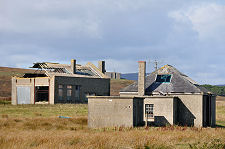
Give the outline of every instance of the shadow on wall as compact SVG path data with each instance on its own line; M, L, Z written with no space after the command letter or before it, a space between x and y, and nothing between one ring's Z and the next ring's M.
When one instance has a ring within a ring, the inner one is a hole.
M163 126L170 125L167 119L163 116L156 116L154 117L155 121L155 126Z
M184 104L179 98L177 101L177 124L183 126L194 126L194 119L196 119L196 118Z
M147 124L149 126L165 126L170 125L167 119L163 116L154 116L154 121L148 121Z

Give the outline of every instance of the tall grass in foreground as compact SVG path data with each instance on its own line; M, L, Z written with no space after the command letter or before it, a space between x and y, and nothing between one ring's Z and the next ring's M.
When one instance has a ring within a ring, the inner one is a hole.
M225 149L225 130L224 126L225 116L225 103L217 103L217 120L221 121L220 127L214 128L178 127L180 126L156 127L147 127L129 128L119 127L95 129L89 129L87 126L87 105L74 105L70 104L58 105L21 105L17 106L9 105L0 105L0 147L5 149L10 148L60 148L64 149L71 148L115 148L146 148L144 149L153 148L208 148ZM64 119L58 118L59 115L72 117L68 119Z
M172 126L164 127L128 128L120 127L96 129L91 129L87 128L87 117L75 117L70 119L48 118L0 118L0 148L71 148L184 148L182 147L191 148L212 148L225 149L225 128L204 128L186 127Z

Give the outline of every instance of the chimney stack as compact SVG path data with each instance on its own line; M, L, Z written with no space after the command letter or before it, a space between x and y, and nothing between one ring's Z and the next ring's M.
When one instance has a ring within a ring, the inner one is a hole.
M72 74L75 74L76 72L76 60L75 59L71 59L71 68Z
M106 72L105 67L105 61L98 61L98 67L100 71L104 74Z
M146 62L144 61L138 61L139 65L138 81L138 95L140 96L144 96L145 94L145 82L146 68Z

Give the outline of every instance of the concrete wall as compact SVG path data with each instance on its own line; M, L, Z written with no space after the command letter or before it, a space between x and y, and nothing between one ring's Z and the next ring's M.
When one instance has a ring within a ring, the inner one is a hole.
M108 96L110 95L110 79L102 78L89 78L73 77L55 76L55 87L54 89L55 103L72 103L79 102L82 103L87 102L87 98L86 95L106 96ZM66 98L67 90L66 86L68 85L72 85L73 87L73 91L72 96L73 94L71 101L68 101ZM78 101L75 98L75 93L74 87L76 86L80 86L80 100ZM61 100L59 99L58 92L58 87L59 85L63 85L63 99Z
M182 94L180 95L176 95L179 99L177 103L177 108L178 106L177 113L177 120L178 124L182 125L191 126L202 127L203 125L203 95L201 94Z
M12 80L12 104L15 105L18 103L17 98L17 87L19 86L30 87L30 104L34 104L35 97L34 93L35 91L35 87L38 86L49 86L50 84L49 90L51 91L50 87L51 88L52 86L54 89L54 80L52 76L52 78L48 77L36 78L19 78L13 77ZM53 104L54 104L54 93L50 92L49 99L50 103Z
M124 97L129 96L138 96L138 92L121 92L119 93L121 97L123 97L126 96Z
M144 104L152 104L154 105L153 109L154 121L154 125L160 126L164 126L168 124L173 125L177 122L176 121L177 98L173 97L163 97L165 96L160 97L156 97L152 96L154 97L146 97L144 100ZM144 120L146 121L145 114L144 116ZM144 112L145 110L145 105L144 107Z
M143 114L144 113L139 113L137 112L142 112L144 110L137 107L143 107L143 99L141 98L122 97L110 96L105 96L107 97L101 96L92 96L88 98L88 126L91 128L108 127L121 126L128 127L132 127L137 125L141 125L143 123L143 119L141 118Z
M17 104L17 100L16 97L17 99L17 95L16 91L17 93L16 88L16 79L14 76L12 79L11 95L11 103L12 105L16 105Z

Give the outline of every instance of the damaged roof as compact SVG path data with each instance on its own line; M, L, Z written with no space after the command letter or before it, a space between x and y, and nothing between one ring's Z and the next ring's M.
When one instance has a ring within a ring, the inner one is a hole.
M105 76L99 70L95 70L99 68L95 67L94 68L94 64L90 65L91 64L90 62L86 65L83 66L79 64L76 64L76 73L74 74L72 73L71 66L70 64L61 64L57 63L43 62L36 62L38 63L34 63L34 65L30 68L37 68L43 70L45 70L46 74L46 75L51 76L69 76L86 77L91 77L104 78Z
M178 71L177 69L170 65L166 65L161 68L158 69L150 74L146 76L145 90L146 94L153 93L151 92L168 93L203 93L201 92L207 93L209 92L206 88L202 87L196 82L194 81L186 75ZM138 92L138 83L137 81L132 84L122 89L120 92ZM156 81L157 75L171 75L171 79L170 82L158 82Z

